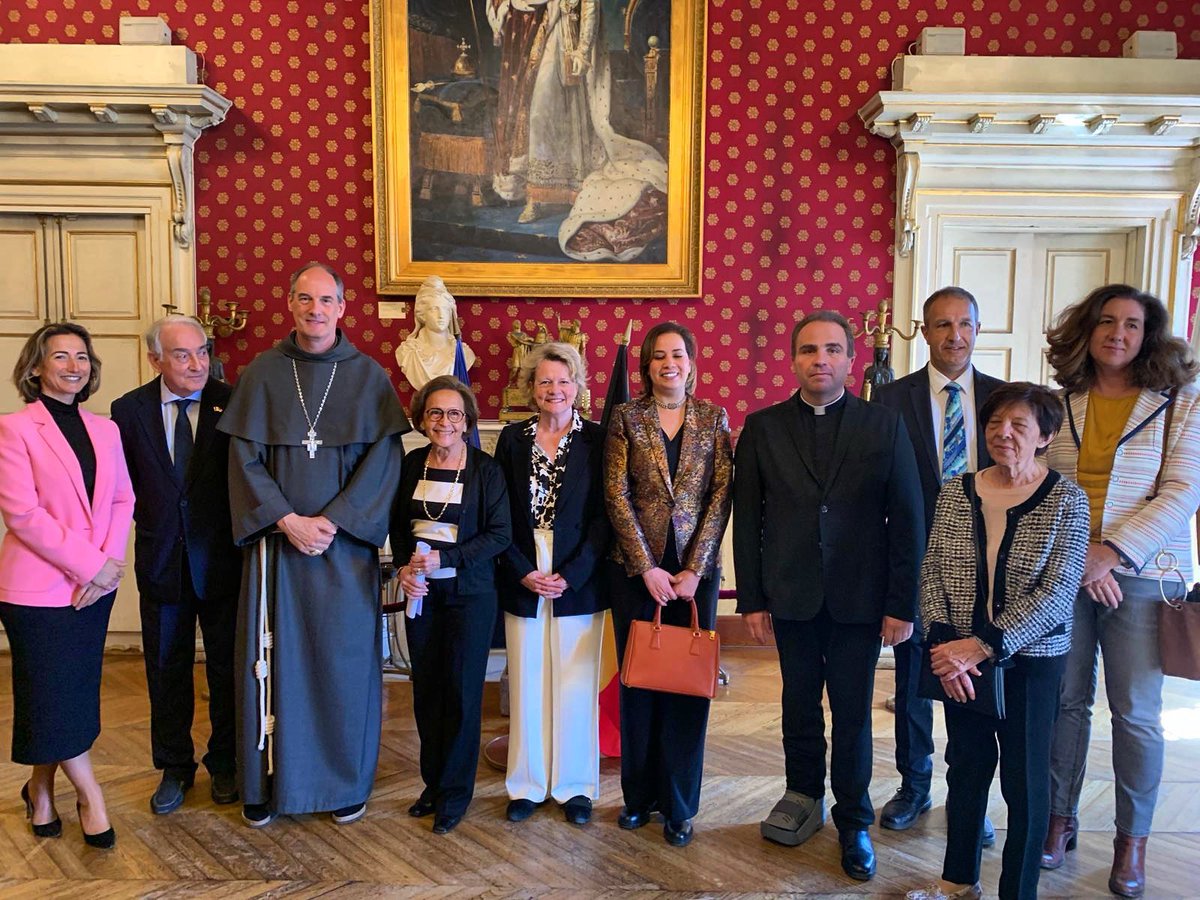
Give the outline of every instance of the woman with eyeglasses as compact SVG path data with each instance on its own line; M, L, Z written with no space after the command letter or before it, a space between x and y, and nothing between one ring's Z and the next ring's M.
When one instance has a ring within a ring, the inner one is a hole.
M480 746L482 689L497 609L496 560L511 542L510 512L503 471L489 455L467 444L466 435L478 421L478 407L471 389L453 376L437 376L425 384L412 399L412 419L431 444L407 453L391 516L390 537L395 559L410 558L398 574L408 602L406 629L412 669L414 715L420 740L420 769L425 788L408 811L414 817L434 816L433 832L445 835L459 824L472 798Z

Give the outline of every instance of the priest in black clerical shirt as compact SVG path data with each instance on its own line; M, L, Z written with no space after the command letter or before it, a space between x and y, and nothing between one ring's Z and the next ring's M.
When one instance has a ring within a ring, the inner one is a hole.
M230 489L234 539L246 552L238 633L238 763L247 825L266 826L275 815L328 811L339 825L363 816L377 764L381 724L381 670L378 610L380 583L377 549L387 536L390 505L399 479L403 452L400 438L410 427L384 369L355 348L336 326L346 309L341 276L323 264L309 263L292 276L288 302L296 330L254 360L242 375L218 428L230 435Z
M799 845L823 825L826 760L822 691L827 691L832 719L832 752L829 765L843 869L853 878L866 881L875 873L875 857L867 829L875 819L869 792L872 764L871 709L875 666L882 646L903 642L911 636L923 542L923 503L914 453L901 419L894 411L850 396L844 387L854 355L850 324L839 314L820 310L799 321L792 333L792 365L801 387L792 398L749 416L737 446L734 488L734 549L737 578L737 606L754 638L764 643L773 630L783 679L782 724L787 782L785 794L761 825L762 836L785 845Z

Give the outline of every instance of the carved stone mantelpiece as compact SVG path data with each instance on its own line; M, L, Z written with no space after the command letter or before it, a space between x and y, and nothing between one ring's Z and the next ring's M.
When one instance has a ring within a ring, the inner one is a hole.
M223 122L231 101L200 82L194 52L183 46L0 44L0 160L6 181L20 199L0 200L0 209L24 206L39 193L35 185L43 185L46 208L60 209L70 204L68 185L84 185L90 193L110 198L124 186L160 186L169 192L170 285L163 285L163 298L190 312L195 310L194 207L193 150L202 131ZM81 207L91 205L87 197L80 196Z

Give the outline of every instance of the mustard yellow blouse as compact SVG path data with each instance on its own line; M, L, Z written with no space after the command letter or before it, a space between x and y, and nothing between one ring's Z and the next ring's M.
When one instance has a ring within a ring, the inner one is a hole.
M1093 391L1089 393L1087 410L1078 461L1077 481L1088 497L1091 520L1091 542L1101 541L1104 507L1116 448L1138 398L1138 394L1117 398L1104 397Z

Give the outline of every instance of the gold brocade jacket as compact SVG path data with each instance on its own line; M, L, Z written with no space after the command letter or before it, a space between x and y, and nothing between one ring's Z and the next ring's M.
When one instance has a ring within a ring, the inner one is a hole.
M615 408L606 441L605 468L605 497L615 539L611 558L625 566L628 576L637 576L658 565L666 546L669 525L673 525L681 564L704 578L714 576L719 561L721 541L730 516L733 463L730 427L725 409L690 395L687 399L679 463L672 483L653 398L643 397Z

